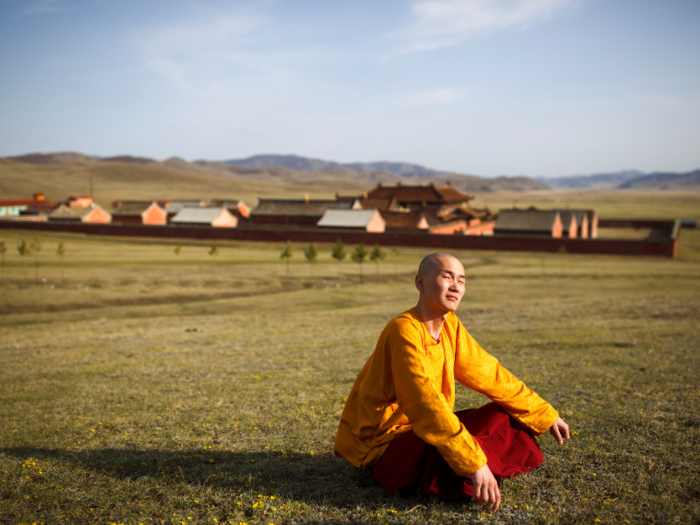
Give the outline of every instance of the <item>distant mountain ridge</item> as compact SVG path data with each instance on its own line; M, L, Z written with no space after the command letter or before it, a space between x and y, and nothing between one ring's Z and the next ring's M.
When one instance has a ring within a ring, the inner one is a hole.
M318 171L342 167L360 173L370 173L378 171L383 171L403 177L419 177L443 174L448 172L430 169L420 165L408 163L383 161L367 163L341 163L293 155L281 155L266 154L257 155L243 159L237 159L222 161L227 164L249 168L258 168L279 166L304 171Z
M160 161L149 158L126 155L107 157L89 156L71 152L57 153L36 153L6 158L16 162L31 164L60 164L79 163L85 166L92 164L138 165L146 167L159 167L253 183L275 183L279 182L303 184L312 183L325 183L336 188L344 184L355 184L368 188L381 184L444 184L449 181L455 188L468 193L537 191L551 189L548 185L523 176L490 178L442 172L414 164L398 162L352 163L344 164L292 155L259 155L245 159L226 161L213 161L199 160L192 162L176 157Z
M607 187L611 188L616 187L630 180L644 176L645 173L634 170L627 170L618 172L587 175L575 175L550 178L539 177L534 179L547 184L554 188L591 188L596 187L600 188Z
M599 174L566 176L551 178L536 178L535 180L545 183L554 188L606 189L679 189L700 186L700 169L685 173L663 172L646 173L635 170L627 170L618 172Z
M382 161L367 163L341 163L293 155L257 155L243 159L220 161L199 160L191 162L174 156L161 162L150 158L125 155L106 157L90 156L75 152L55 152L51 153L35 153L5 158L15 162L40 165L79 163L113 163L163 167L206 175L263 182L286 181L341 181L371 187L378 183L387 184L407 183L412 184L443 184L449 181L457 188L468 193L534 191L565 188L574 189L642 189L676 190L700 187L700 169L685 173L663 172L646 173L634 170L598 174L565 176L551 178L518 176L489 178L445 172L410 163Z
M661 172L653 173L634 179L627 181L619 186L620 189L679 189L683 189L693 187L700 187L700 169L691 172L683 173L665 173Z

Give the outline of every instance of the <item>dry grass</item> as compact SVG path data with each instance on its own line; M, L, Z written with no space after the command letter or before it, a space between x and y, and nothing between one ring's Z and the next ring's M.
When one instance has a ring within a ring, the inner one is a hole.
M112 162L84 162L49 165L32 165L6 161L0 163L0 193L5 198L31 198L33 192L44 191L48 200L65 200L70 194L89 194L90 177L93 176L94 199L106 209L111 209L111 201L119 199L202 199L206 201L213 199L241 199L250 206L254 206L259 197L303 198L306 193L312 198L334 198L335 192L346 194L359 194L368 188L350 181L335 180L330 182L322 180L308 181L281 180L276 182L258 181L252 178L215 176L170 168L158 165L146 165Z
M468 503L445 503L429 498L392 499L364 473L333 457L332 442L344 398L387 320L415 303L411 274L424 250L402 249L382 266L382 281L376 284L373 265L365 265L367 284L359 285L356 263L344 263L341 279L325 245L312 278L298 246L288 278L279 256L281 245L223 243L215 266L207 252L210 244L184 243L180 263L173 252L176 243L43 235L38 284L34 284L31 262L24 285L21 261L13 247L23 234L2 232L8 246L5 282L0 287L0 420L0 521L7 523L332 523L550 523L699 522L700 480L699 358L700 270L697 232L683 232L680 259L458 252L469 273L468 292L458 314L477 340L560 410L577 434L563 448L556 447L549 436L541 438L546 460L542 468L503 484L504 507L491 517ZM484 399L460 386L456 408L480 405ZM54 247L61 238L67 247L63 283Z
M573 208L595 209L599 217L608 218L639 218L670 219L677 218L700 219L700 192L694 191L655 190L651 191L629 190L568 190L560 189L551 191L516 193L484 193L477 195L473 205L478 207L486 205L494 211L514 205L521 208L526 208L532 205L545 209L560 208Z

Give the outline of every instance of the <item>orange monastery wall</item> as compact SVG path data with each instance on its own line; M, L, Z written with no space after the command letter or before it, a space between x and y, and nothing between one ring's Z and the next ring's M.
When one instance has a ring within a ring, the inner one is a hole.
M367 223L366 231L374 233L384 233L386 228L386 224L377 210L368 224Z
M163 209L156 205L151 205L141 214L142 218L142 223L148 225L167 225L167 212Z
M557 217L552 231L552 237L555 238L561 238L562 236L562 229L563 231L561 220L557 213Z
M212 227L222 227L233 228L237 227L238 221L237 217L236 217L225 209L223 209L221 214L212 222Z
M82 217L81 218L82 223L95 223L106 224L112 222L112 216L107 212L99 206L98 205Z

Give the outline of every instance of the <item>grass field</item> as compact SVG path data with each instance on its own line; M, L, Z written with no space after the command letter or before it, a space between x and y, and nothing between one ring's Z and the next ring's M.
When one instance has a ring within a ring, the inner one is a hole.
M677 259L478 252L457 252L468 272L468 292L457 314L477 340L560 411L574 433L571 441L558 448L549 435L540 439L546 461L540 469L503 483L503 508L491 516L468 503L452 503L426 498L392 499L363 472L332 456L332 446L339 414L353 381L387 321L416 302L412 278L424 249L389 250L378 283L374 264L364 264L365 285L359 283L358 264L343 262L340 279L328 245L320 246L319 263L310 268L297 245L288 272L279 258L282 245L221 243L218 257L209 255L210 243L183 242L179 257L174 252L177 242L41 234L36 273L33 256L22 261L15 247L26 233L0 232L7 247L0 298L0 523L259 523L263 524L324 523L697 523L700 519L700 354L700 232L684 230ZM486 399L459 386L456 409L481 405ZM63 264L55 253L59 240L66 246Z

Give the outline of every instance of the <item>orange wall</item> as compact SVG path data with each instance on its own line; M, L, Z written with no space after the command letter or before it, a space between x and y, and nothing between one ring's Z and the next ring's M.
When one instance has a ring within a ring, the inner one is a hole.
M386 224L379 213L380 212L375 212L371 220L368 224L366 230L373 233L383 233L386 228Z
M220 215L212 222L212 226L217 227L224 227L233 228L237 227L238 219L233 215L225 209L224 209Z
M95 207L89 212L81 218L81 221L85 223L103 223L101 224L111 223L112 219L112 216L101 208L99 207Z
M142 223L148 225L167 225L167 212L161 208L155 206L151 206L142 213Z
M69 200L69 208L84 208L88 207L92 204L93 200L91 197L83 197L73 200Z
M463 221L459 221L459 222L446 225L445 227L435 227L429 231L432 234L447 235L451 235L457 232L461 232L467 230L467 224Z
M491 221L481 224L479 220L479 224L472 226L468 227L465 231L465 235L476 235L493 234L494 226L496 221Z
M561 219L557 216L553 229L552 233L552 237L557 238L561 238L562 236L562 226Z
M594 239L597 238L598 230L598 219L597 215L594 215L590 225L589 224L590 232L590 238Z

